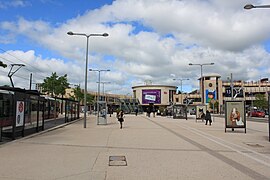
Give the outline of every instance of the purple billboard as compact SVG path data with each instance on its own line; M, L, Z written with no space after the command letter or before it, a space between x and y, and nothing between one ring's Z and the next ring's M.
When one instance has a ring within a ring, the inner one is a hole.
M157 104L161 104L161 90L159 89L149 89L147 90L142 90L142 104L147 104L152 103Z

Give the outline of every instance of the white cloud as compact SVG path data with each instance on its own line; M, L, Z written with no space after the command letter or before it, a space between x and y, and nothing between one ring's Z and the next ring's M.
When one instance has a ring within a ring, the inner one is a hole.
M0 9L6 9L10 7L23 7L28 6L31 4L27 1L23 0L12 0L10 1L1 1L0 4Z
M175 78L189 78L193 88L198 86L197 80L200 75L200 67L189 66L188 63L203 63L214 62L215 66L203 66L203 74L217 73L226 78L232 72L235 79L255 80L262 76L270 76L270 71L267 65L270 59L270 55L261 44L270 38L270 30L269 11L247 11L242 8L247 2L243 0L235 1L210 0L206 1L192 0L188 1L165 0L118 0L109 5L87 12L83 15L68 20L62 24L55 26L49 22L39 21L30 21L22 17L16 22L2 22L0 26L3 30L8 31L8 35L13 34L24 35L41 46L57 53L64 59L36 55L34 51L23 52L13 51L15 55L22 57L32 65L40 68L40 73L34 68L30 69L34 72L49 75L55 71L61 75L67 73L71 83L84 83L86 37L69 36L65 33L69 31L87 33L109 33L109 37L90 37L89 50L89 67L112 69L111 71L103 75L104 80L114 82L105 87L116 89L125 85L133 86L135 82L142 83L148 79L157 84L175 84L169 74L175 74ZM89 83L89 88L96 89L95 80L91 72ZM10 36L5 42L10 42L14 36ZM114 58L107 60L106 55ZM253 2L258 4L259 0ZM28 77L27 72L24 77Z

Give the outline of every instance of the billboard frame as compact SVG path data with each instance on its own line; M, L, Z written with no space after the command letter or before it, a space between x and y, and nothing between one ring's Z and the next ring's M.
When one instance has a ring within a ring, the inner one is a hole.
M205 119L204 120L207 108L207 105L202 105L204 104L200 105L196 105L195 110L196 113L195 114L196 118L195 116L195 120L197 123L197 120L202 120L203 123ZM203 117L199 117L200 113L199 115L199 110L200 106L203 110L203 115L202 113Z
M229 101L225 101L225 133L227 132L227 128L231 128L233 132L235 128L239 128L242 129L244 128L246 134L246 114L245 105L245 101L237 100L227 100ZM243 125L240 125L236 123L241 122L242 120Z

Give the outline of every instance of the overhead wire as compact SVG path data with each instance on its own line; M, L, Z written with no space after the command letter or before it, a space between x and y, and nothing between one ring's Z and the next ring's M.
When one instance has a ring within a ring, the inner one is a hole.
M12 54L1 48L0 49L0 50L16 59L23 62L24 63L29 66L38 71L42 72L40 69L32 65L17 57ZM38 78L45 79L46 77L46 76L38 74L38 72L35 72L35 76L40 77ZM5 60L13 64L14 64L14 62L4 57L1 57L0 55L0 58ZM32 73L34 73L26 67L27 68L23 68L23 70L27 70ZM51 69L52 69L47 63L46 65Z
M32 66L32 65L17 57L12 54L1 48L0 49L0 50L13 57L18 60L19 60L23 62L34 69L41 71L41 70L34 66ZM47 63L46 65L51 69L51 68Z

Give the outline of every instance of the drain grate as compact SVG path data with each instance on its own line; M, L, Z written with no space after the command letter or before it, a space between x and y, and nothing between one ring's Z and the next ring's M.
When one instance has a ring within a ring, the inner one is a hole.
M109 166L127 166L127 164L126 157L124 156L109 156Z

